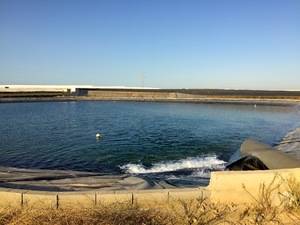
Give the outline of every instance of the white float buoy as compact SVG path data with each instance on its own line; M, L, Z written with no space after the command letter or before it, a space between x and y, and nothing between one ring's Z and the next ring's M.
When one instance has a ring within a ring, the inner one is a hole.
M102 137L100 133L96 133L96 139L100 139Z
M258 107L256 106L258 105L254 104L254 108Z

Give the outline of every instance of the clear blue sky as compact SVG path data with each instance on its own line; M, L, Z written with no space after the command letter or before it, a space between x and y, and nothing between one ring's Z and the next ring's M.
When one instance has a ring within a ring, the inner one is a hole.
M141 86L141 73L145 75L145 86L168 88L229 88L252 89L300 89L300 0L292 0L189 0L81 0L35 0L0 0L0 84L77 84Z

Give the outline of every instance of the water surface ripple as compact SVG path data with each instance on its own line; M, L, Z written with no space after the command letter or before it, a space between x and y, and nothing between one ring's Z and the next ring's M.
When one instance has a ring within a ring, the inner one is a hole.
M224 164L237 149L245 138L250 137L271 144L275 144L289 131L300 125L300 112L296 107L276 106L262 106L223 104L162 103L146 102L123 102L87 101L85 102L51 102L29 103L14 103L0 104L0 153L0 165L28 168L62 169L113 173L133 173L159 177L163 172L171 179L191 177L205 177L202 171L221 168ZM104 137L100 140L96 140L95 135L99 131Z

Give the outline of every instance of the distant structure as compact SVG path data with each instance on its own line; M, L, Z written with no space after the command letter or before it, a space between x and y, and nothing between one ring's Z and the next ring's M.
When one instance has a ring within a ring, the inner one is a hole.
M159 88L145 87L136 87L116 86L103 86L83 85L0 85L0 92L43 92L41 91L48 92L56 92L54 91L61 92L66 92L75 93L77 89L157 89Z
M0 102L17 101L37 101L41 100L45 101L49 100L60 101L93 100L106 100L121 101L125 100L136 101L166 101L199 102L222 102L247 103L252 104L255 108L257 102L265 101L274 104L274 102L287 104L300 102L300 91L263 90L247 90L225 89L163 89L147 87L106 86L79 85L0 85Z
M0 101L5 101L12 98L16 99L17 98L26 100L35 98L38 99L48 99L50 98L58 100L64 98L72 98L75 96L86 96L86 92L87 93L92 90L98 90L114 92L122 90L153 90L156 88L146 87L148 88L142 87L136 87L114 86L104 86L82 85L0 85Z

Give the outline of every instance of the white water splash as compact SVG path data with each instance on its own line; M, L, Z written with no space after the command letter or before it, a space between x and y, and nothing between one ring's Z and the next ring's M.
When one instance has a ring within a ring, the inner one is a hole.
M135 174L158 173L175 171L185 169L195 169L199 168L218 169L223 169L226 162L222 160L218 160L216 156L208 156L206 157L198 157L182 159L183 160L165 162L157 163L153 164L153 166L149 168L145 168L143 165L139 164L127 164L120 167L123 170L127 173L134 174Z
M199 178L197 177L206 178L210 178L211 171L209 171L205 169L201 169L194 171L190 176L190 177L194 177ZM224 166L221 168L219 169L224 169Z

